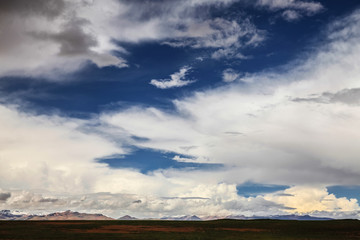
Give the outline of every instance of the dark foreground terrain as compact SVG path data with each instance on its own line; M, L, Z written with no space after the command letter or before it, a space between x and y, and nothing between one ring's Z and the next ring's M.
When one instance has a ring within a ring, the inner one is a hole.
M282 240L285 239L297 239L301 240L320 239L348 240L355 239L360 239L360 221L354 220L310 221L256 220L226 220L204 221L118 221L111 221L0 221L0 239L26 239L43 240L47 239L78 240L84 239L89 240L94 239L98 240L115 239L164 239L168 240L181 239L245 239L243 240L270 239Z

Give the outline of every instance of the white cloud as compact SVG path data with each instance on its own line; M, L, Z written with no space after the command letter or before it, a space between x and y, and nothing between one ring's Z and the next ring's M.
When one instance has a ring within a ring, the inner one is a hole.
M177 87L182 87L190 84L196 81L192 80L185 80L185 78L188 72L191 68L186 66L184 67L183 67L179 70L180 71L170 75L170 79L159 79L161 80L152 79L150 82L150 84L155 86L156 87L162 89L167 89Z
M232 82L239 79L240 75L239 73L234 70L230 68L225 70L224 69L222 76L222 80L225 82Z
M334 195L327 192L326 188L316 187L300 186L296 186L283 191L284 195L278 194L269 194L264 197L267 200L276 202L287 206L295 209L289 209L288 211L293 213L300 214L311 214L315 212L322 211L331 213L332 212L356 212L360 210L359 204L356 199L338 198Z
M302 16L299 12L292 10L287 10L282 13L282 17L286 20L290 22L293 21L295 21L301 18Z
M88 134L84 133L79 129L84 123L83 121L55 116L37 116L20 112L15 108L0 105L0 129L1 133L0 140L1 145L0 150L0 171L1 187L11 189L43 189L53 191L66 192L70 191L81 192L92 191L94 180L93 175L104 173L106 171L105 166L95 162L94 159L111 154L124 152L121 148L106 140L93 134Z
M98 212L114 217L119 217L128 214L138 217L158 217L191 214L202 216L214 215L221 216L244 214L249 216L256 215L299 213L303 214L308 213L337 217L342 217L341 212L346 211L349 216L356 216L359 207L356 200L334 197L323 188L295 186L282 192L249 198L238 196L235 184L250 179L272 182L294 182L294 175L305 177L289 165L281 166L275 161L274 151L263 151L258 156L259 147L252 145L247 155L255 158L240 162L239 157L244 158L244 152L249 146L246 141L238 142L244 135L230 135L219 132L225 128L214 129L204 121L196 122L188 121L186 117L171 116L155 109L149 109L137 118L133 118L138 111L127 110L129 115L105 116L101 119L113 124L119 123L122 118L129 121L128 125L122 124L123 130L116 135L126 136L138 133L129 126L135 126L146 136L154 136L158 131L158 139L152 138L148 146L181 152L187 152L192 155L209 156L214 159L199 159L203 162L212 162L221 156L224 163L230 163L232 167L217 171L184 171L180 169L158 170L146 176L135 169L111 169L102 164L95 163L94 159L115 153L126 154L123 149L106 138L82 131L84 125L91 124L93 120L89 122L54 116L39 116L22 113L14 108L1 106L0 169L1 191L0 208L33 213L45 213L68 210L87 212ZM313 173L314 165L304 167L300 162L295 167L308 172L307 182ZM189 142L198 143L198 147L179 148L176 146L188 146ZM289 171L283 180L278 176L286 167ZM175 156L174 160L183 161L190 160ZM258 157L262 155L267 157L264 162ZM216 117L223 118L221 110ZM296 199L290 202L289 195ZM191 162L200 160L192 157ZM233 127L226 120L227 127ZM323 177L322 173L318 172L319 176ZM330 178L336 178L336 173Z
M252 214L277 213L284 213L287 208L282 205L266 200L262 197L250 198L244 198L237 195L235 185L221 183L217 185L206 184L202 184L185 189L177 195L163 197L154 195L132 194L119 194L105 193L60 195L49 192L19 191L11 191L11 197L5 202L0 202L0 208L21 211L19 212L36 213L41 214L67 210L95 213L102 213L115 218L128 214L138 217L153 217L158 218L166 216L197 215L201 217L206 216L217 216L224 217L233 214L246 214L252 216Z

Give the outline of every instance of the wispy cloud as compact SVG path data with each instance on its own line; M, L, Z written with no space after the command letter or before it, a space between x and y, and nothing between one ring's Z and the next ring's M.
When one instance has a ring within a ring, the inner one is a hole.
M294 9L303 11L307 13L308 14L314 14L324 9L323 5L319 2L317 1L312 1L292 0L257 0L255 4L260 7L265 7L269 9L269 10L290 9Z
M316 14L324 10L324 6L320 2L316 1L289 0L259 0L255 1L255 7L257 7L266 9L270 11L282 11L281 16L286 20L290 22L298 20L306 16L311 16Z
M240 51L242 49L248 47L255 47L257 46L266 39L266 35L265 31L258 30L254 24L250 20L245 18L241 21L229 20L219 18L202 21L200 24L195 22L185 30L183 32L179 32L177 37L176 37L171 40L165 41L164 43L174 47L210 48L215 51L210 55L214 59L230 58L247 59Z
M150 82L151 85L153 85L158 88L163 89L167 89L171 88L182 87L190 84L196 81L194 80L185 80L185 78L191 68L192 67L185 66L180 69L179 72L177 72L173 74L171 74L169 79L159 79L161 80L152 79Z

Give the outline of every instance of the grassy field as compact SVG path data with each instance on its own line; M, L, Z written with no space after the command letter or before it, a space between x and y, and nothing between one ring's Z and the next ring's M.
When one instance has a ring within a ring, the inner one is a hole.
M261 240L270 239L283 240L288 239L309 240L311 239L342 240L360 239L360 221L353 220L315 221L292 221L270 220L218 220L214 221L195 222L175 221L0 221L0 239L30 239L43 240L47 239L78 240L84 239L89 240L125 239L129 240L134 239L149 239L153 240L160 239L174 240L195 239L199 240L214 239Z

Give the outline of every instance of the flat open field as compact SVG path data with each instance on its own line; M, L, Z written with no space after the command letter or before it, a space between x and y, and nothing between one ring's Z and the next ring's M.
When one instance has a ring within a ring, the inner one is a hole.
M174 240L179 239L219 239L223 240L230 239L245 240L268 239L281 240L288 239L309 240L311 239L342 240L360 239L360 221L352 220L316 221L291 221L269 220L222 220L197 222L181 221L144 221L140 220L138 221L0 221L0 239L30 239L39 240L58 239L65 240L69 239L78 240L84 239L88 240L126 239L149 239L153 240L160 239Z

